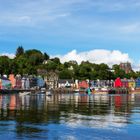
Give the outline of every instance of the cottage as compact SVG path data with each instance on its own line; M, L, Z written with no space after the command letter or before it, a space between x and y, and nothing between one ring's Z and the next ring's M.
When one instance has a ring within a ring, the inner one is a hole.
M86 81L82 81L80 82L79 83L79 89L85 89L89 87L89 83Z

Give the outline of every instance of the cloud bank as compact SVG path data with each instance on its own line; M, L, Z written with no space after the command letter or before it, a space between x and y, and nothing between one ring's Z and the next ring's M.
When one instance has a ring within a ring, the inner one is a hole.
M51 58L57 57L60 58L61 63L67 62L71 60L76 60L78 63L79 64L83 61L88 61L92 63L101 64L99 63L104 63L110 66L110 67L115 64L120 64L122 62L131 62L133 70L135 71L139 71L140 69L140 61L137 63L136 64L132 58L130 58L129 54L121 52L122 51L117 50L109 51L111 50L99 49L95 49L93 50L81 52L76 51L78 50L73 50L63 55L51 55ZM1 53L0 56L7 56L12 59L15 57L15 54L9 53Z
M15 54L9 53L4 53L0 54L0 56L7 56L12 59L15 57Z
M110 66L112 66L114 64L119 64L121 62L133 62L132 60L127 53L124 53L118 50L113 50L113 51L102 49L94 49L94 50L82 52L77 52L77 50L73 50L67 53L68 54L61 55L57 55L54 57L59 57L61 62L63 63L71 60L76 60L78 63L79 64L83 61L87 61L98 64L103 63L105 63L109 65Z

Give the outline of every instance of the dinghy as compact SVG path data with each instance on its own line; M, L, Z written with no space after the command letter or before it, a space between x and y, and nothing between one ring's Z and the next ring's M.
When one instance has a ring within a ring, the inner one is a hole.
M20 91L19 96L24 96L30 94L32 92L21 92Z

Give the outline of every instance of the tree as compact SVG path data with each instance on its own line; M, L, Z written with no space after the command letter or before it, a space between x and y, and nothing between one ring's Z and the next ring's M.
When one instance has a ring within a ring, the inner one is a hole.
M15 59L11 59L9 65L10 71L9 69L10 74L18 74L18 65Z
M111 78L110 75L111 77L111 73L109 68L107 64L102 63L99 65L98 74L98 79L103 80L107 80Z
M65 61L64 66L66 68L70 67L70 65L67 61L66 63Z
M130 73L126 74L126 78L131 79L129 78L133 78L136 79L137 77L137 76L136 72L132 71Z
M24 54L24 50L22 46L19 46L16 51L16 57L18 57Z
M25 72L28 66L28 62L27 64L28 59L25 57L23 56L25 55L21 55L21 56L15 59L15 64L16 62L17 66L16 68L18 73L22 75L23 74L28 74Z
M9 58L6 56L0 56L0 74L3 74L1 75L6 74L8 75L9 74L11 69L10 66L10 62L11 62Z
M41 51L34 49L30 50L27 50L24 54L25 59L26 58L29 65L37 65L42 64L44 60L44 56L41 52Z
M62 70L59 74L59 78L62 79L72 79L73 75L71 71L67 69Z
M59 58L57 57L54 58L50 60L52 61L58 65L61 63Z
M28 50L23 53L25 54L20 55L17 57L15 59L17 66L16 65L17 69L17 72L20 74L36 74L37 72L37 70L38 66L42 64L44 59L44 57L42 53L41 52L41 51L33 49L32 50Z
M57 68L57 64L54 62L50 60L51 61L47 61L49 62L45 65L47 70L48 71L55 71Z
M50 57L47 53L44 53L44 60L48 60Z
M79 67L79 78L82 79L91 79L90 75L92 70L92 64L87 61L88 62L82 62L80 66Z
M126 74L124 70L120 69L119 65L115 64L115 66L114 64L112 68L114 71L115 78L119 77L122 78L126 78Z

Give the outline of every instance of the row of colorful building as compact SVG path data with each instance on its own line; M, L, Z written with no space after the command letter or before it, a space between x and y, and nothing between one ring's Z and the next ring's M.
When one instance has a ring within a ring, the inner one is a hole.
M45 82L42 77L38 76L39 77L31 76L24 76L22 77L21 75L17 75L15 76L12 74L10 74L8 78L6 75L4 75L1 77L0 78L0 89L29 89L33 88L37 87L35 88L40 88L45 86Z
M119 87L132 88L130 89L140 88L140 78L135 79L122 79L118 78L115 80L82 80L84 81L75 80L75 81L71 79L56 79L53 81L51 81L51 82L44 78L44 79L40 76L30 76L26 75L22 77L21 75L17 75L15 76L12 74L11 73L8 77L4 75L5 76L0 77L0 89L24 89L39 88L46 87L47 89L64 88L82 89L86 89L86 88L90 87L94 89L98 88Z
M85 89L89 87L96 89L97 88L110 88L108 87L115 88L119 87L122 88L129 88L131 89L140 88L140 78L134 79L136 80L132 79L122 79L118 78L115 80L85 80L81 81L75 80L76 81L70 80L58 80L58 88L66 87L70 87L78 89Z
M132 79L123 79L117 78L114 82L114 87L122 87L134 89L136 88L140 88L140 78L134 79L136 80Z

